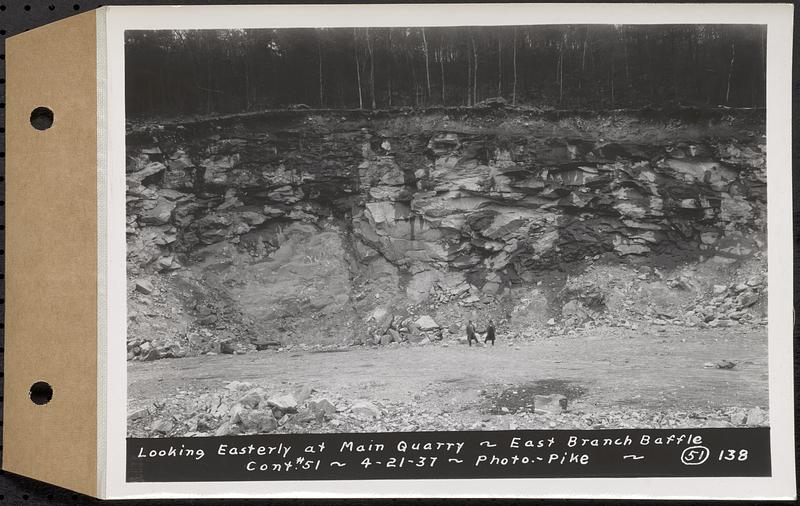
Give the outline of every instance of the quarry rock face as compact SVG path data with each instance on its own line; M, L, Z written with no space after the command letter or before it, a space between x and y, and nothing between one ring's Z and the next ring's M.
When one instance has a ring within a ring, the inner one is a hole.
M318 333L341 340L355 337L364 318L378 307L425 303L431 299L471 304L535 282L535 272L597 256L633 265L663 255L682 259L717 258L721 264L747 258L764 248L766 224L766 180L764 124L760 114L678 118L630 114L548 117L503 110L480 113L342 113L310 116L307 111L134 128L128 132L127 201L128 272L139 277L155 272L188 276L219 288L229 303L267 329L270 339L292 336L294 318L320 314ZM587 300L564 301L565 311L579 319L592 307ZM435 320L445 327L458 322Z

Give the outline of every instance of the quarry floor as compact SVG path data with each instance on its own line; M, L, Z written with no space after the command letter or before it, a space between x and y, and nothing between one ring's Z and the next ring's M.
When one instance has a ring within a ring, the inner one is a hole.
M702 329L672 326L648 326L635 330L613 327L533 341L507 342L500 333L495 347L468 347L453 340L422 346L395 345L379 348L350 347L337 352L289 351L262 351L239 355L220 355L128 363L128 411L144 407L180 391L202 392L218 389L235 380L255 383L270 390L288 390L302 384L347 404L356 399L408 404L410 410L447 413L468 422L488 413L486 399L498 399L527 386L542 393L562 393L570 399L570 409L588 413L632 409L692 412L731 408L768 408L768 369L766 326ZM733 369L718 369L703 365L723 359L737 363Z

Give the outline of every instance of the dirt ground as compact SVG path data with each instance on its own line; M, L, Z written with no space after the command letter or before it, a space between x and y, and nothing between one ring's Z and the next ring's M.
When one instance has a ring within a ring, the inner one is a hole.
M705 413L735 409L768 408L767 330L762 326L704 329L654 325L636 330L609 327L572 336L559 336L541 340L508 342L500 335L495 347L469 347L452 340L424 346L397 345L375 348L353 347L336 351L320 352L295 350L254 352L243 355L222 355L128 363L128 395L129 411L147 407L171 396L218 390L232 381L250 382L278 392L304 385L344 403L360 398L425 414L445 413L462 428L474 423L502 428L495 415L514 414L536 394L561 393L570 400L569 410L587 416L615 411ZM736 363L733 369L719 369L703 365L723 359ZM517 427L524 428L525 418L515 422Z

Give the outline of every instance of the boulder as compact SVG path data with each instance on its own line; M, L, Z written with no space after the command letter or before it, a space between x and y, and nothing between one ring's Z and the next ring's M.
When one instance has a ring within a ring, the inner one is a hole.
M237 403L228 411L229 421L231 423L236 424L240 423L242 414L249 409L245 405Z
M282 347L282 343L278 341L271 341L261 340L254 343L257 351L262 351L267 350L272 348L276 349Z
M377 419L381 417L381 412L379 408L372 403L366 400L358 400L353 403L350 410L352 414L358 418L365 419Z
M144 211L140 216L140 222L144 224L157 225L164 225L169 223L172 213L176 206L175 202L161 196L154 208Z
M766 424L766 414L760 407L756 407L749 410L747 414L747 418L746 423L751 426L760 426Z
M174 429L174 425L171 421L167 420L159 420L152 424L151 430L157 433L166 435L170 433Z
M272 396L267 399L267 405L277 409L285 413L292 413L297 411L298 403L297 398L292 394L283 394L285 395Z
M148 408L142 408L131 412L128 416L128 421L134 421L139 420L145 418L150 415Z
M759 300L759 296L754 292L750 291L747 291L742 293L736 298L736 302L740 307L745 308L754 305Z
M559 414L566 410L567 406L567 399L565 396L558 394L552 394L548 395L534 395L534 409L536 413L549 414Z
M150 162L140 170L126 175L126 181L129 188L133 188L141 185L144 180L165 170L166 166L159 162Z
M414 322L420 330L425 331L439 329L440 327L431 317L427 315L423 315Z
M150 294L154 291L154 287L151 281L144 279L140 279L135 281L135 290L146 295Z
M266 393L263 388L258 387L250 390L238 399L237 403L242 405L250 409L255 409L264 398Z
M735 425L744 425L747 421L747 414L741 411L737 411L730 415L730 421Z
M180 344L176 343L173 343L166 346L159 348L158 350L162 358L182 358L186 356L187 352L182 348Z
M214 433L215 436L227 436L240 434L241 430L237 424L234 424L229 422L225 422L216 429Z
M307 385L301 385L294 389L294 396L298 404L301 404L307 400L311 396L313 389Z
M326 399L321 399L316 401L310 401L308 405L310 410L316 415L314 416L323 415L329 417L333 416L337 411L337 410L333 403Z
M278 425L276 420L271 410L267 409L260 409L256 410L245 410L239 414L239 420L240 418L239 426L246 432L265 433L270 432L276 429Z
M726 360L723 359L716 362L714 365L717 369L727 369L725 370L733 369L736 365L736 363Z
M140 354L141 360L146 361L153 361L162 358L160 351L157 348L151 347L144 352L144 345L142 345L142 350ZM150 343L143 343L146 344Z

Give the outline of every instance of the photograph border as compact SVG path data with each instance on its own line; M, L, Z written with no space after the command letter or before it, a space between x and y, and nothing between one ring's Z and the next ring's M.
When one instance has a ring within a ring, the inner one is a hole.
M98 343L99 393L98 489L102 498L229 497L457 497L755 499L789 499L795 496L792 278L784 273L792 271L791 108L792 5L786 4L433 4L425 5L359 5L107 7L98 12L98 277ZM413 480L414 488L405 480L378 480L231 482L133 483L125 482L127 405L126 342L127 316L125 220L125 119L124 30L323 27L551 25L556 24L767 24L767 136L768 268L769 404L773 476L764 478L562 478Z

